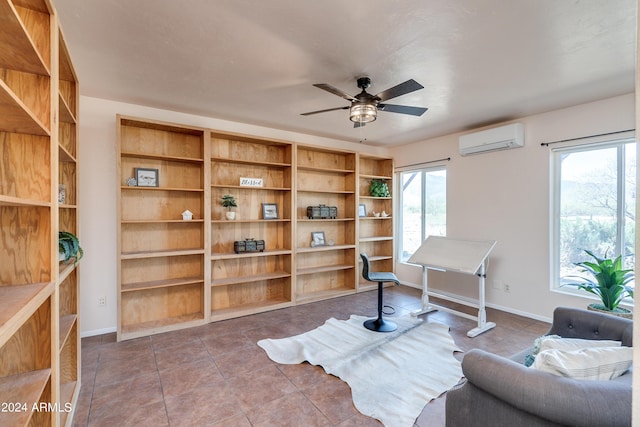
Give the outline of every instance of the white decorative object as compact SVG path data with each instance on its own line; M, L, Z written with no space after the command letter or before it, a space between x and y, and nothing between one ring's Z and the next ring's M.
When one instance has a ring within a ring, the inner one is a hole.
M183 220L192 220L193 218L193 213L188 210L184 210L186 211L182 212L182 216Z
M373 215L375 217L380 217L381 213L380 215L380 212L375 212L374 210Z
M385 218L386 218L390 216L387 212L386 214L386 211L382 211L381 216Z
M227 211L225 214L227 220L235 220L236 214L236 212L232 211Z
M257 178L241 177L240 180L240 186L247 187L263 187L263 179L261 178Z
M61 204L65 204L66 200L66 185L62 184L59 184L58 187L58 202Z

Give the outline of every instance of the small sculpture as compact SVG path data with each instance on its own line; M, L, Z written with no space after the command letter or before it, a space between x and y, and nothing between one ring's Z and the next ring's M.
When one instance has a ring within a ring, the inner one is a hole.
M183 220L192 220L193 216L193 213L188 210L184 210L186 211L182 212L182 216Z

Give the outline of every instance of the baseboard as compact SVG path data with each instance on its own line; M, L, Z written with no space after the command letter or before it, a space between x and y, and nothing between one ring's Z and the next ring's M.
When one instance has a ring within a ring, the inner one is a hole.
M81 338L85 338L100 335L104 335L104 334L117 332L117 328L115 327L110 327L112 328L107 328L88 331L84 331L80 333Z
M491 308L509 313L536 320L549 323L552 323L552 318L539 315L527 312L496 304L491 303L485 301L486 307ZM471 299L452 294L449 294L440 290L436 290L443 295L464 300L472 301ZM422 290L422 285L420 285L410 282L401 281L401 284L410 287Z

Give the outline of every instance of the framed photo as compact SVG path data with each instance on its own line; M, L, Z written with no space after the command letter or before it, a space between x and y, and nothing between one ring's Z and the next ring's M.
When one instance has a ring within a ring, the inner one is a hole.
M321 246L325 246L326 244L325 237L325 233L322 231L318 231L316 232L312 232L311 235L311 245L312 247Z
M358 213L359 217L366 217L366 205L364 204L360 204L359 206Z
M158 187L159 185L158 169L142 168L135 168L134 173L137 184L137 186L142 187Z
M278 205L274 203L262 203L262 211L263 219L266 220L278 219L279 218L278 213Z

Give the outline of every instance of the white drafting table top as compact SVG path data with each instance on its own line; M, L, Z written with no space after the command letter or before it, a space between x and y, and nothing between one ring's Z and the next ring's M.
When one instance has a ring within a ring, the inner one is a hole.
M428 267L471 274L476 274L480 268L482 264L496 244L496 240L483 241L458 239L438 236L428 236L427 238L411 257L407 262Z

